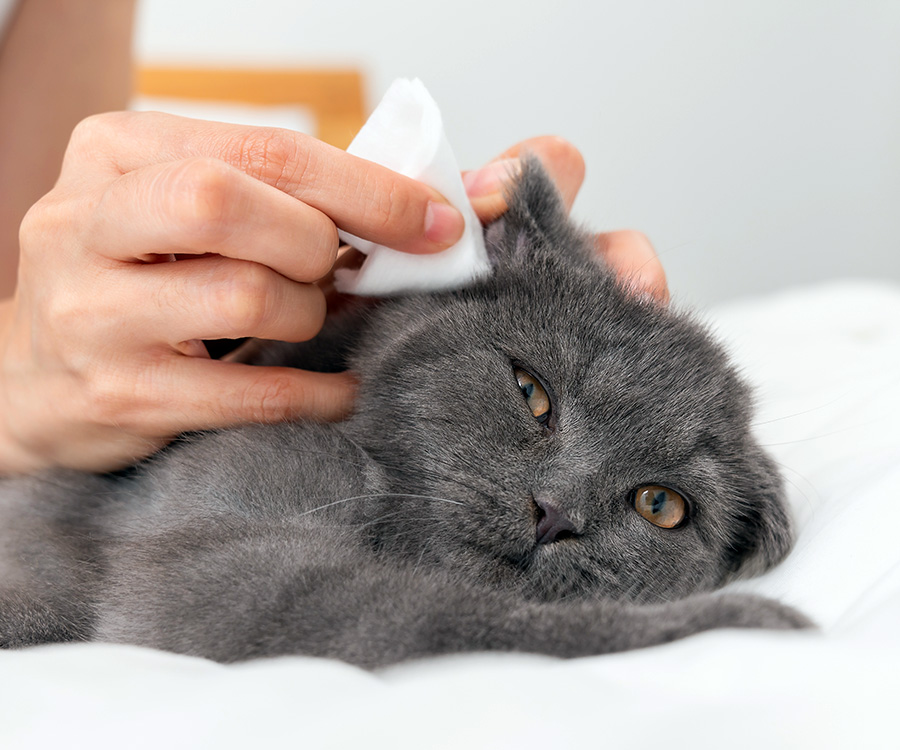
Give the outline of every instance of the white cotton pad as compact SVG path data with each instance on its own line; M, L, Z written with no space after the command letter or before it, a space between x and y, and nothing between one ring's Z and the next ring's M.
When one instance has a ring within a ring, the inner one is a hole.
M335 285L340 292L368 296L388 296L458 287L488 272L489 266L484 244L482 227L467 197L455 157L446 138L439 109L420 80L397 79L347 149L348 153L377 163L437 189L465 217L465 230L461 239L451 247L437 254L417 255L400 252L341 231L339 237L368 256L358 270L340 269L335 273Z

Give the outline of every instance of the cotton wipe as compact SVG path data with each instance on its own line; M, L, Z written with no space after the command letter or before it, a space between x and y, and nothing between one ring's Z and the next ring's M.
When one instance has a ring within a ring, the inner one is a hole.
M465 218L465 230L461 239L453 246L437 254L417 255L400 252L341 231L339 237L368 256L358 270L340 269L335 273L335 285L340 292L366 296L391 296L421 291L431 291L458 287L488 272L489 268L481 225L467 197L456 160L445 135L439 108L420 80L397 79L347 149L348 153L377 163L436 188Z

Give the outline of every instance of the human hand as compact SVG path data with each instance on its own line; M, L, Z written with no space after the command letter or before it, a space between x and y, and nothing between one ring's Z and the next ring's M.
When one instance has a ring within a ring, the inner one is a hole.
M16 296L0 308L0 474L30 472L53 464L89 470L108 470L129 464L155 451L180 432L302 417L333 420L350 410L354 393L353 377L209 360L201 339L254 337L294 341L309 339L319 331L325 315L324 295L314 282L331 269L338 246L336 225L354 234L410 252L436 252L454 243L463 231L463 219L434 190L303 135L286 131L208 123L154 113L115 113L86 119L73 134L56 187L30 210L20 230L20 270Z
M507 209L503 194L503 186L517 170L519 155L524 152L537 156L559 189L567 210L571 208L584 179L585 168L583 158L573 145L559 137L544 136L526 140L510 148L485 167L465 174L464 181L472 204L482 223L487 223L499 217ZM619 277L639 293L647 294L665 304L669 299L665 273L649 239L641 233L633 230L620 230L594 235L598 253L616 272Z

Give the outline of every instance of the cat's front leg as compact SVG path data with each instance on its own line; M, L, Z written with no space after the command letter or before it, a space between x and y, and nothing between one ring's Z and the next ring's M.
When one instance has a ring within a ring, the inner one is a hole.
M561 631L570 634L560 646L562 656L585 656L594 653L618 652L668 643L706 631L725 628L790 630L812 628L813 624L807 617L798 611L774 600L752 595L711 593L695 595L684 599L653 605L611 601L573 605L573 613L559 614L565 620L571 619ZM584 636L578 636L579 625L584 627Z
M420 597L417 604L419 612L410 611L392 635L394 653L376 648L363 651L347 643L354 661L371 667L418 656L469 651L515 651L571 658L625 651L667 643L709 630L724 628L792 630L812 627L811 621L798 611L770 599L742 594L707 594L658 605L645 605L614 601L541 603L523 602L510 606L505 593L453 590ZM391 638L384 637L381 643L389 647Z
M393 612L380 622L371 620L360 632L367 637L356 642L346 639L339 645L343 653L330 654L371 667L421 656L472 651L516 651L570 658L624 651L663 644L713 629L738 628L790 630L813 627L811 621L798 611L772 600L748 595L707 594L658 605L645 605L613 601L541 603L517 601L514 605L506 593L473 589L439 586L418 592L413 603L400 594L394 599Z
M101 618L100 639L147 645L227 662L283 654L303 654L336 658L370 668L435 655L480 651L520 651L568 658L627 650L665 643L707 630L726 627L791 629L809 626L809 621L797 612L772 601L744 595L703 595L660 605L639 605L617 601L530 602L511 592L473 585L435 573L383 565L371 559L364 564L321 556L316 566L290 564L291 548L270 548L264 556L250 539L248 550L240 541L202 566L169 570L168 590L144 589L144 572L117 591ZM255 562L230 573L228 561L236 556Z
M89 639L94 620L93 599L102 574L101 536L94 525L94 517L102 513L107 503L114 503L116 498L109 480L102 477L69 471L54 471L31 477L0 480L0 648L13 648L42 643Z

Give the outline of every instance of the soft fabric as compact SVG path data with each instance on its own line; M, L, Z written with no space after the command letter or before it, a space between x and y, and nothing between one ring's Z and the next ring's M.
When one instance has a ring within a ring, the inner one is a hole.
M900 746L894 711L900 688L900 648L894 635L900 622L900 556L893 507L900 471L900 286L846 281L720 308L708 316L749 378L759 386L758 434L784 469L799 531L796 549L782 565L759 579L735 585L774 596L801 608L822 626L819 632L716 631L654 649L567 661L512 654L477 654L408 664L371 674L338 662L290 657L226 667L206 661L136 648L96 644L51 646L0 654L0 747L182 748L207 747L535 748L542 747L717 748L887 748Z
M420 80L397 79L346 151L352 154L377 163L433 187L463 214L466 223L464 234L456 244L438 254L418 255L399 252L341 231L340 238L368 256L359 270L342 269L335 273L336 286L341 292L370 296L389 296L416 291L435 290L457 287L489 271L481 225L469 202L455 157L445 135L440 110Z

